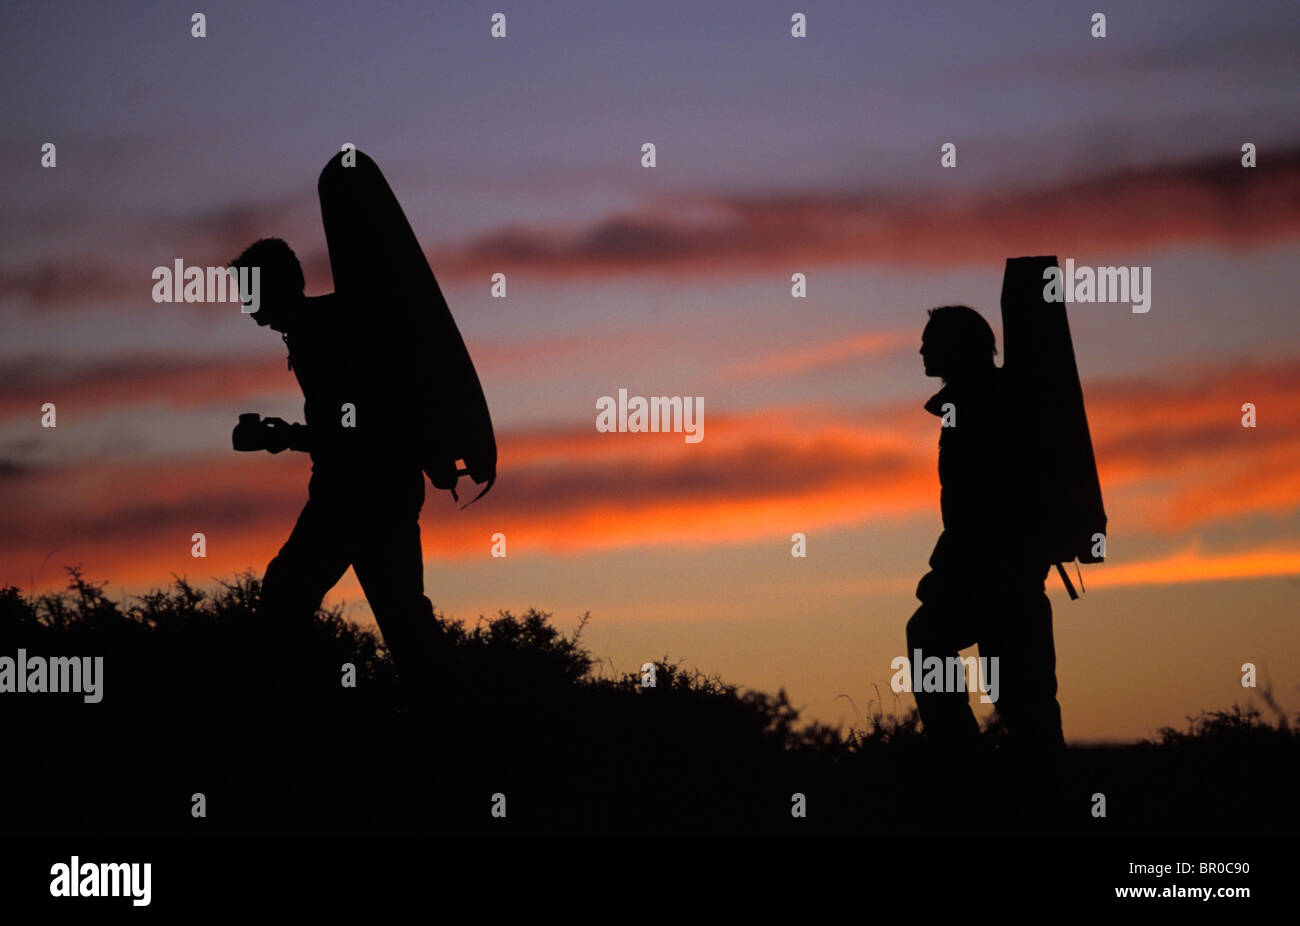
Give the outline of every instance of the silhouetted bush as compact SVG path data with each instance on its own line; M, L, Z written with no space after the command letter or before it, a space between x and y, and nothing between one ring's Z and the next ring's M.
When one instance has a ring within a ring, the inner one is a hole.
M980 751L962 758L934 751L920 734L914 710L899 718L878 708L851 730L802 723L786 695L750 691L664 658L656 662L656 687L643 688L639 672L606 674L580 641L588 616L566 637L542 611L502 612L469 626L437 615L438 641L432 688L414 693L396 671L380 637L346 619L338 606L287 632L288 647L273 648L257 611L261 582L248 572L205 592L184 579L128 602L116 602L72 568L67 592L26 597L13 587L0 589L0 653L105 657L103 702L89 705L76 695L0 694L7 741L12 807L3 827L23 832L308 832L483 831L496 827L545 832L916 832L941 823L954 805L980 806L995 829L1128 828L1161 831L1287 831L1299 818L1293 784L1300 748L1286 717L1265 693L1279 720L1269 726L1256 710L1238 707L1193 719L1186 733L1164 728L1155 743L1071 748L1071 777L1057 795L1059 816L1025 804L995 722L987 726ZM1091 818L1090 794L1107 793L1108 817ZM506 819L489 814L496 793L507 796ZM207 798L207 818L190 815L195 792ZM795 792L807 799L807 817L790 815ZM343 665L355 668L356 687L341 685Z

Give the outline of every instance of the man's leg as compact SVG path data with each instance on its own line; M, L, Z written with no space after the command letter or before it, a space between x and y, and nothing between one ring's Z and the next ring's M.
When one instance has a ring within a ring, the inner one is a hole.
M267 567L262 583L258 614L261 619L261 629L270 648L269 676L283 696L324 678L323 667L309 665L312 620L324 596L340 579L348 567L348 554L340 535L347 529L327 504L314 494L304 507L288 539Z
M924 763L916 768L912 787L917 797L915 811L918 821L949 821L968 809L971 793L981 790L977 777L982 766L978 760L979 726L970 705L970 694L966 690L929 692L915 689L914 693L925 736L931 747ZM924 661L932 656L940 659L946 671L947 659L957 657L959 651L972 645L975 640L969 608L960 604L939 574L931 572L923 581L917 592L924 597L922 603L907 624L908 658L913 669L919 659L921 675L924 679Z
M910 663L916 663L919 649L923 676L924 660L936 656L947 667L947 659L958 657L958 650L974 645L976 636L968 616L958 611L955 598L945 594L928 594L926 599L909 620L906 627L907 657ZM980 729L971 708L967 691L918 692L914 694L925 734L933 740L961 745L975 739ZM937 583L933 581L923 584L933 589Z
M998 659L999 696L995 706L1007 733L1006 766L1001 777L1014 805L1022 808L1025 822L1037 828L1053 825L1065 783L1065 748L1055 672L1055 657L1050 600L1042 590L1017 590L1006 593L1004 611L990 619L979 640L980 655Z
M1057 694L1056 665L1050 599L1041 591L1009 592L1005 598L1005 612L989 621L980 638L980 656L999 657L999 698L996 707L1008 734L1017 741L1022 749L1031 749L1048 757L1064 750L1061 715Z
M387 646L406 685L416 689L427 689L435 671L438 628L433 616L433 605L424 593L422 548L420 539L419 516L424 498L424 474L417 470L412 478L397 477L396 491L370 497L358 534L353 565Z

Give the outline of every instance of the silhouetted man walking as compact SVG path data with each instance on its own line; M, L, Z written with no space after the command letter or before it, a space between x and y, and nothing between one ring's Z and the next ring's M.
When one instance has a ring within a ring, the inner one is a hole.
M418 454L414 347L398 338L383 338L382 329L362 313L374 313L374 306L351 306L335 294L306 298L303 271L291 248L281 239L260 239L230 265L234 267L260 267L260 310L251 315L257 323L281 333L305 400L305 424L289 424L278 418L241 422L234 433L236 449L296 450L310 452L312 467L308 500L286 542L268 566L263 580L260 613L267 617L267 633L281 632L291 648L293 633L318 609L324 596L352 565L385 640L406 683L426 676L435 626L431 601L424 595L422 554L418 518L424 499L424 477Z
M994 365L995 343L992 329L981 315L964 305L931 309L920 347L926 375L943 378L944 387L925 404L926 410L946 421L940 430L938 463L943 531L929 559L930 570L918 584L917 597L922 603L907 623L908 658L956 658L959 650L978 644L980 657L998 660L998 714L1012 742L1039 758L1056 764L1064 751L1056 678L1051 606L1043 588L1050 564L1039 543L1037 475L1025 433L1037 423L1021 419L1002 370ZM966 691L914 692L926 736L951 745L972 744L979 730Z

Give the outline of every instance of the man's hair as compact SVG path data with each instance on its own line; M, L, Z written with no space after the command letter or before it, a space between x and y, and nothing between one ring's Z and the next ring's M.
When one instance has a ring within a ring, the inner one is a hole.
M982 361L986 356L990 361L997 352L994 332L986 320L976 311L965 305L946 305L927 310L930 321L926 327L934 326L934 330L943 332L940 336L957 346L963 352L968 352L973 357L978 356Z
M262 291L261 301L264 306L271 301L301 294L305 289L305 279L300 262L290 247L282 238L261 238L256 241L228 265L233 268L259 267L260 286Z

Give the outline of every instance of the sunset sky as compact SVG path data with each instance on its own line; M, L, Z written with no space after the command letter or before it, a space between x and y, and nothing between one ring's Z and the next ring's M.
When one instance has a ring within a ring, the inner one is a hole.
M539 607L567 631L589 610L584 642L614 672L663 656L763 691L784 687L809 719L856 724L875 698L900 711L887 683L938 526L937 420L921 407L941 384L924 376L917 351L926 308L958 301L982 311L1002 340L998 300L1004 259L1026 253L1153 268L1150 312L1097 303L1068 308L1109 520L1107 563L1084 568L1085 596L1072 602L1050 576L1066 738L1127 740L1254 696L1240 687L1242 663L1254 662L1290 712L1300 711L1300 104L1300 12L1294 3L1106 3L1107 37L1089 35L1094 3L838 3L494 3L447 4L205 4L207 38L190 37L190 11L168 3L7 5L0 13L5 113L0 181L0 584L54 590L72 563L122 597L186 576L202 584L267 565L306 499L307 456L233 453L229 431L242 411L302 421L302 400L279 338L227 305L153 303L154 266L224 264L259 236L283 236L302 258L311 295L332 289L316 193L318 171L348 141L381 166L427 252L481 376L501 447L497 488L467 511L430 487L422 518L427 595L452 618ZM633 394L703 396L704 436L597 433L596 400L623 387ZM372 622L351 571L329 599ZM808 14L808 38L790 38L792 11ZM508 299L490 298L490 275L508 274ZM808 299L790 298L792 273L808 275ZM508 38L489 37L495 11L507 13ZM807 559L790 557L792 533L807 534ZM57 168L40 167L42 143L57 144ZM942 143L957 145L957 168L940 168ZM190 556L193 532L207 534L207 559ZM489 556L496 531L507 534L508 557ZM1258 146L1258 167L1241 167L1244 142ZM57 404L57 428L40 427L45 402ZM640 166L645 141L657 145L657 167ZM1244 402L1257 406L1258 427L1241 427Z

